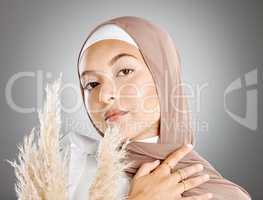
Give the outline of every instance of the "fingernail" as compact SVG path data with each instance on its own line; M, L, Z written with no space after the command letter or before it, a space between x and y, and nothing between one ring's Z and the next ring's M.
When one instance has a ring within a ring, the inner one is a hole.
M191 149L193 148L193 145L191 144L187 144L186 146Z
M209 193L207 194L209 199L211 199L213 196L213 194L211 193Z
M197 166L199 170L203 170L204 168L205 167L201 164L197 164Z
M154 161L155 164L159 164L160 162L160 160L158 160Z
M210 176L207 174L203 175L203 176L205 180L209 180Z

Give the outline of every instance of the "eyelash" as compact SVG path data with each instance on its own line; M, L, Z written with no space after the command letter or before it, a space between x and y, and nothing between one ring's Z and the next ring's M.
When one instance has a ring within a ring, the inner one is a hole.
M87 89L88 91L92 91L91 90L97 86L91 88L91 89L88 89L88 88L89 85L95 83L99 83L95 81L87 83L84 87L84 89ZM131 71L132 74L135 70L130 68L123 68L125 69L121 69L117 74L118 74L122 71L126 70ZM129 75L129 74L130 73L126 74ZM125 74L124 76L126 76Z

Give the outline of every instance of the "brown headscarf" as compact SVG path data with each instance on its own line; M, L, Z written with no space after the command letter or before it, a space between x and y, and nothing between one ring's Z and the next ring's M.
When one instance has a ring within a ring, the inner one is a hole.
M132 16L123 16L121 17L116 17L95 25L89 33L86 40L83 45L79 54L78 61L78 67L79 69L80 57L83 48L86 42L95 30L104 25L109 24L115 24L127 32L131 36L138 46L142 56L151 73L155 83L160 104L161 115L160 120L160 136L157 143L148 143L136 141L129 143L127 147L128 151L128 158L136 162L126 171L127 175L131 177L135 174L137 170L143 163L153 161L157 159L165 160L169 154L173 152L184 144L190 143L194 145L195 141L194 133L191 127L191 116L188 110L188 103L183 91L181 76L181 64L179 54L174 42L168 33L162 27L158 26L143 18ZM248 200L250 197L246 190L221 176L219 172L214 169L208 162L193 150L176 165L175 169L183 168L189 165L197 163L204 165L205 170L191 177L207 173L211 176L209 181L193 189L184 192L183 197L202 194L209 192L213 193L214 199L219 200ZM104 135L95 125L91 119L89 113L87 112L91 122L101 136ZM81 93L84 101L84 93L80 82Z

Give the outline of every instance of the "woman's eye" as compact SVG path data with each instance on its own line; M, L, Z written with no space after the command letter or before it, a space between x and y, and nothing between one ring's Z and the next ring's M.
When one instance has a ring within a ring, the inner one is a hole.
M129 74L130 73L134 72L134 69L129 68L125 68L121 70L120 70L117 75L124 76ZM122 71L122 74L125 74L123 75L120 75Z
M87 83L84 87L84 89L86 89L90 91L100 83L97 82L91 82Z

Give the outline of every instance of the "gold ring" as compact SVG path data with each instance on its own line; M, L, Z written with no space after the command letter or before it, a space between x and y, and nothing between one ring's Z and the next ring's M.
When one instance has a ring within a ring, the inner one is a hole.
M180 176L181 180L180 178L180 181L185 179L184 175L183 177L183 172L179 169L178 168L177 172Z
M172 173L173 167L172 168L168 162L164 162L170 169L170 173Z
M180 181L182 182L184 187L184 191L186 191L186 185L184 180Z

